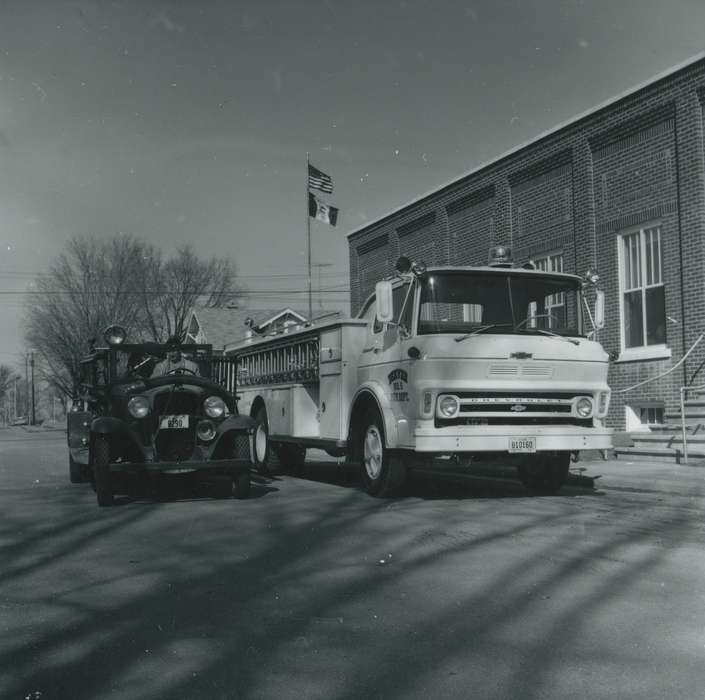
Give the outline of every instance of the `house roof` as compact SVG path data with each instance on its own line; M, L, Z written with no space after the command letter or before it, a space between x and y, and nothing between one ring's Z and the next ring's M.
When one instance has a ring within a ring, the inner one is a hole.
M270 323L287 312L295 314L303 319L307 318L304 314L291 308L262 310L250 309L239 307L222 307L218 308L199 306L194 306L191 312L197 319L206 336L207 342L213 346L214 350L222 350L226 343L238 342L244 339L247 329L244 322L248 317L253 319L255 327Z

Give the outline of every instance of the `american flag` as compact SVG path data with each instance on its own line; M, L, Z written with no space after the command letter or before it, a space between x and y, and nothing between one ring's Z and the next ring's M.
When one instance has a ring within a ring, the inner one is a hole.
M310 189L316 189L325 193L332 193L333 189L333 183L331 177L309 164L308 167L308 185Z

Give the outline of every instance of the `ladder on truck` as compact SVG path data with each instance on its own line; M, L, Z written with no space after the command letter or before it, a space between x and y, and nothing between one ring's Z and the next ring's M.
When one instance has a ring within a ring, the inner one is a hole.
M285 383L316 383L319 378L319 334L316 332L306 335L269 343L264 347L254 345L251 349L239 350L235 356L237 360L236 384L241 387Z

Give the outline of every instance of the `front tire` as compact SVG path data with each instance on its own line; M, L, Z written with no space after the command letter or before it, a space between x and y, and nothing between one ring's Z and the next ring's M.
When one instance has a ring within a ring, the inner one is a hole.
M400 457L391 455L386 445L382 418L376 410L370 409L365 413L358 436L358 449L361 462L361 473L363 482L367 491L371 495L381 497L388 497L397 493L406 479L406 469Z
M262 475L270 475L271 467L268 422L266 409L263 405L259 407L255 416L256 426L254 438L255 466L256 470Z
M114 500L109 467L110 461L110 445L107 439L102 436L97 436L94 441L93 450L93 469L95 488L98 506L107 507L114 505Z

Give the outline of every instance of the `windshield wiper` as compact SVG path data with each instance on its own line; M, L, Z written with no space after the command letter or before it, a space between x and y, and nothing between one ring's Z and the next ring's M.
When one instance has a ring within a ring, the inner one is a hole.
M572 339L554 332L544 329L532 328L530 329L526 329L522 332L534 332L557 338L575 345L579 345L580 341ZM516 327L515 330L519 330Z
M508 323L495 323L482 326L471 332L457 337L454 339L456 342L460 342L468 338L481 334L490 329L500 327L511 326L514 324Z

